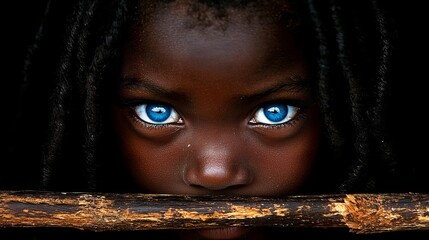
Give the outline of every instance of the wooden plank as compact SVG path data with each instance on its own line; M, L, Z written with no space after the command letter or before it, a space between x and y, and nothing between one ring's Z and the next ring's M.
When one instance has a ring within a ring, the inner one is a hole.
M15 191L0 191L0 227L53 227L72 228L95 231L167 229L185 229L230 226L270 226L320 228L349 228L351 232L366 234L394 231L415 230L429 230L429 194L408 193L388 194L360 194L291 196L282 198L242 197L210 196L195 196L152 194L124 194L102 193L16 191Z

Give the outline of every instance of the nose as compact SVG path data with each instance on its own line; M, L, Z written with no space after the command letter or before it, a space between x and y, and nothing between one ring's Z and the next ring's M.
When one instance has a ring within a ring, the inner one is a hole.
M245 154L239 154L244 149L230 142L221 143L221 140L217 139L211 143L207 142L198 146L198 142L194 150L192 150L193 154L188 162L184 172L184 180L187 185L208 190L216 191L240 188L245 186L251 183L253 177L250 169L249 162L244 158Z

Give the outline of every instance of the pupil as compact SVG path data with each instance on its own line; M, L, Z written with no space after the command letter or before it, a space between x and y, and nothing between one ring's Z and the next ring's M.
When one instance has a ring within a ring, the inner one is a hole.
M287 108L285 105L277 104L273 104L266 106L264 109L264 114L268 120L272 121L273 122L279 122L283 120L287 115Z
M171 109L167 106L162 105L158 104L148 104L146 108L146 111L147 115L152 121L157 122L162 122L168 119L171 113Z

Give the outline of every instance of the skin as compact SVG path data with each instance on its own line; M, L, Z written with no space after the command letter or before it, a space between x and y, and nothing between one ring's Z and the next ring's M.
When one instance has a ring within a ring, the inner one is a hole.
M188 27L197 21L186 14L185 7L179 4L170 4L168 8L155 12L150 22L135 29L125 49L122 70L122 80L118 92L119 104L114 106L114 119L122 153L131 174L141 191L150 193L193 194L217 194L247 196L278 196L297 193L311 170L317 155L320 136L320 126L319 111L306 84L308 68L303 51L299 48L293 28L285 28L281 22L263 23L255 19L249 21L245 10L237 11L230 15L230 22L226 28L220 29L216 25L205 27ZM225 228L221 229L185 231L180 235L185 239L233 239L247 235L263 239L263 232L258 229ZM165 124L151 124L144 121L135 109L149 102L169 104L179 115L176 122ZM266 124L255 121L255 113L267 104L275 102L293 106L299 109L290 121L282 124Z

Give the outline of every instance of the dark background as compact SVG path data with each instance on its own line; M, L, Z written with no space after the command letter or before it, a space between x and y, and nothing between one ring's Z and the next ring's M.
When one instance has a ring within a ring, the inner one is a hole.
M429 183L427 169L429 158L427 152L429 148L428 133L428 119L427 114L429 93L426 86L429 81L428 73L429 65L427 50L428 41L424 36L429 29L425 21L423 12L425 9L420 1L383 1L390 6L390 13L395 17L397 32L397 48L398 46L395 80L393 84L393 93L390 105L392 113L389 117L393 125L391 133L396 143L396 151L399 157L408 163L410 175L414 178L409 183L409 191L417 191L428 188ZM1 83L0 87L1 113L0 122L2 130L0 135L2 144L1 151L8 151L4 144L9 141L12 133L13 114L18 95L18 85L21 80L23 67L28 46L32 43L34 35L37 31L47 0L15 0L4 3L1 10L1 36L2 41L1 48ZM28 119L28 124L31 124L31 119Z
M28 50L27 50L34 40L34 36L38 30L45 8L47 0L15 0L13 1L4 1L1 6L1 18L0 22L1 40L1 48L0 52L1 60L0 64L1 68L0 101L1 105L0 116L0 125L2 130L0 136L2 144L0 149L2 153L0 156L0 160L2 160L1 168L7 168L8 164L4 157L8 155L6 152L8 149L7 143L11 141L11 137L13 134L13 124L15 117L15 108L18 104L19 94L19 85L22 80L24 63ZM0 174L4 174L9 173L7 169L1 169ZM32 119L26 119L27 124L31 124ZM26 166L21 167L26 169ZM36 118L39 116L33 116Z

